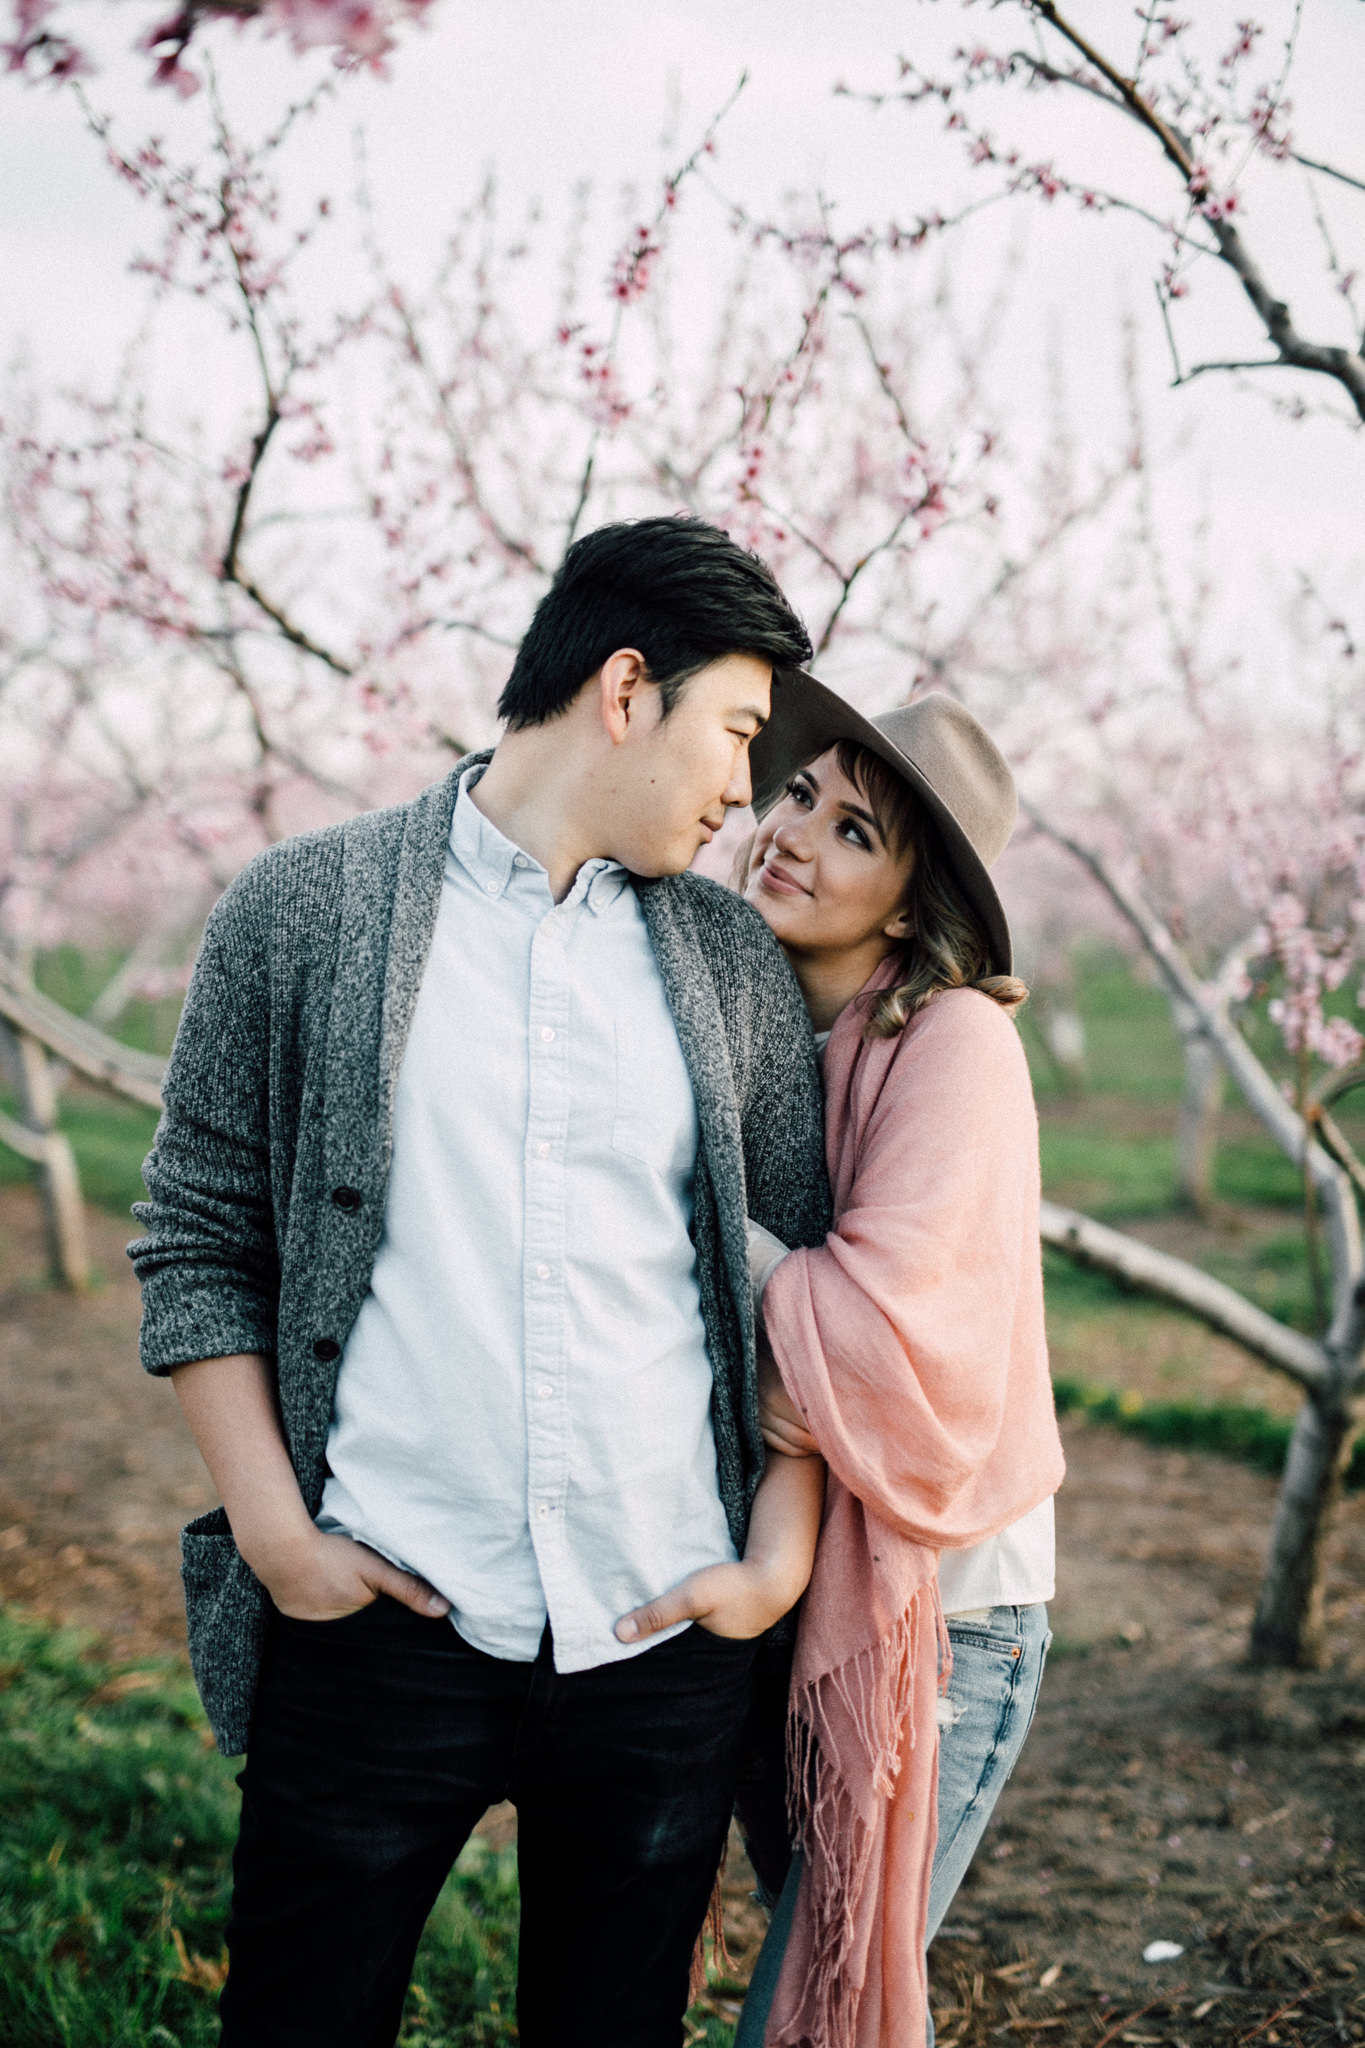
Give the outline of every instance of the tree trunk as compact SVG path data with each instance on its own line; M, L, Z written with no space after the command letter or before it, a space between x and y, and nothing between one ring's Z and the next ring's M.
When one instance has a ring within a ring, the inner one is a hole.
M1087 1044L1083 1020L1072 1002L1063 999L1046 1001L1041 1007L1041 1032L1048 1051L1055 1065L1064 1090L1069 1095L1083 1095L1087 1081Z
M1042 1239L1082 1266L1102 1271L1198 1318L1298 1383L1305 1396L1294 1430L1277 1501L1269 1555L1248 1651L1254 1665L1315 1669L1323 1658L1321 1573L1324 1542L1355 1429L1365 1347L1365 1276L1356 1281L1328 1338L1316 1341L1271 1317L1235 1291L1187 1261L1044 1200L1040 1215Z
M1321 1668L1325 1654L1322 1618L1322 1548L1354 1432L1351 1406L1334 1393L1321 1396L1306 1394L1294 1428L1274 1518L1269 1557L1251 1633L1249 1655L1252 1665L1310 1669Z
M1199 1028L1192 1012L1188 1018L1177 1012L1184 1053L1184 1091L1179 1112L1177 1138L1179 1191L1182 1202L1201 1214L1207 1214L1213 1203L1219 1114L1224 1099L1225 1071L1218 1049Z
M90 1275L84 1213L77 1164L68 1138L56 1126L57 1099L48 1054L39 1041L28 1033L4 1027L11 1047L23 1122L16 1127L6 1118L4 1136L35 1165L44 1206L51 1273L56 1284L78 1292L86 1289Z

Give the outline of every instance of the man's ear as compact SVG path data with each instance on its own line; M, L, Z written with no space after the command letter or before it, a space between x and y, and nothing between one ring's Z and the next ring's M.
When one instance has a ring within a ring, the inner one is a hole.
M604 729L614 746L623 743L641 716L643 695L647 687L652 687L645 658L638 650L628 648L615 651L603 664L597 678L600 712Z

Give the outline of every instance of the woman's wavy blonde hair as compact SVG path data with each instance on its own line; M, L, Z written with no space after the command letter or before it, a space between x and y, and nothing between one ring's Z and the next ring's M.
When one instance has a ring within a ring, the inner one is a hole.
M893 1037L943 989L974 987L1012 1014L1028 999L1029 989L1019 977L992 973L990 943L981 921L962 890L934 822L901 776L878 756L852 740L841 740L834 749L840 770L864 795L888 844L897 855L912 852L911 870L904 901L912 931L903 949L904 976L872 999L865 1031L867 1037ZM739 852L733 884L742 892L746 884L754 840Z
M863 793L889 846L899 855L909 849L913 860L904 900L910 929L903 951L904 977L876 994L865 1029L868 1037L893 1037L943 989L975 988L1012 1014L1027 1000L1029 990L1021 978L992 972L990 942L984 926L962 889L934 821L903 778L878 756L850 739L837 742L835 752L840 771Z

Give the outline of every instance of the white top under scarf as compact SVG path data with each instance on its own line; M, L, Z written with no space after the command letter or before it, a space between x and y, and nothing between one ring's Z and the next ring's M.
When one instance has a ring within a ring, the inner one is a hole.
M548 1616L557 1670L575 1672L642 1653L612 1635L614 1621L700 1567L735 1558L719 1493L710 1412L712 1387L689 1224L698 1130L691 1085L635 892L621 866L598 858L582 867L566 900L555 906L545 870L498 831L472 803L468 776L457 799L437 924L397 1084L391 1173L374 1276L340 1364L320 1528L348 1533L427 1579L452 1602L451 1622L474 1647L507 1660L534 1660Z

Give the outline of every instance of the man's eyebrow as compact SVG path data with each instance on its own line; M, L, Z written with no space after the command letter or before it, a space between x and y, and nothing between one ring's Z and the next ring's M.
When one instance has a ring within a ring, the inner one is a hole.
M762 730L768 722L770 714L753 705L747 705L739 708L737 715L742 718L750 718L754 720L758 729Z

